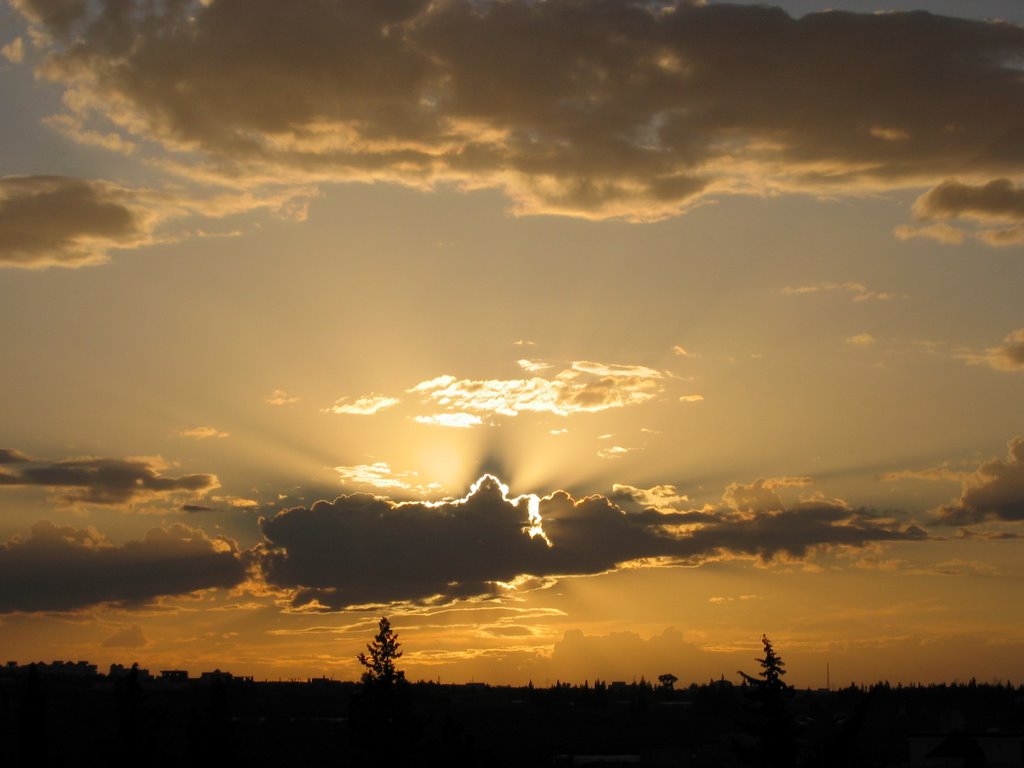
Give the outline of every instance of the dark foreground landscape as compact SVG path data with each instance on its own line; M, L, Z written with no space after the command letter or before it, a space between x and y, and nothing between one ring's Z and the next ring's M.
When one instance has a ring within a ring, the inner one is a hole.
M559 683L550 688L447 685L430 682L404 683L384 698L362 684L321 679L284 682L259 682L218 671L192 678L180 671L149 672L115 665L106 675L84 662L25 665L10 664L0 670L0 765L95 766L118 764L182 766L211 761L224 765L347 765L544 766L589 764L671 766L1024 766L1024 688L1003 684L955 684L905 687L883 683L832 690L790 690L774 704L756 684L735 684L723 679L684 687L668 676L658 683L589 681L576 685Z

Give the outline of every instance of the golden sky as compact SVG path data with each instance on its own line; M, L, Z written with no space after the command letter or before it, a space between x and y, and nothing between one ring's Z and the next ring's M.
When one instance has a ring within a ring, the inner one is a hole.
M1024 12L1017 0L739 3L605 0L333 0L291 4L271 0L7 0L0 5L0 361L0 639L10 660L80 659L278 677L357 677L355 656L384 612L401 635L409 678L508 683L630 679L672 672L687 684L751 667L766 632L798 685L822 686L827 663L838 681L1024 680L1024 628L1019 611L1024 504Z

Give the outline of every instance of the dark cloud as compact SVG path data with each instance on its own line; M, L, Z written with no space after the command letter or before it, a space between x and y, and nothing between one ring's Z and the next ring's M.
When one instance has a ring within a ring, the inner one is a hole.
M4 464L23 463L31 461L31 458L26 454L16 449L0 449L0 464Z
M285 511L260 522L266 542L258 557L267 581L274 586L293 590L296 605L316 602L333 607L406 600L450 599L495 593L499 583L513 583L521 576L540 577L601 573L621 563L654 557L695 564L718 556L748 556L767 560L805 557L816 548L834 546L862 547L872 542L925 539L925 532L830 502L807 502L780 511L742 512L728 507L673 513L651 512L628 514L604 496L591 496L578 501L562 490L534 502L545 534L531 537L530 497L508 500L496 480L486 477L465 500L436 504L395 502L361 493Z
M1024 188L1018 187L1009 179L1000 178L983 185L969 185L953 180L949 180L930 190L915 203L915 212L923 218L937 219L958 218L972 218L984 221L998 220L1007 221L1024 221Z
M880 14L812 13L795 20L777 8L678 1L661 3L596 0L481 2L477 0L330 0L285 4L272 0L101 0L95 1L19 0L14 4L51 42L41 74L74 93L60 124L73 135L120 134L124 141L153 140L162 144L170 167L184 151L199 152L177 170L206 178L387 180L425 185L441 182L504 188L521 211L649 219L675 214L708 195L786 190L821 191L855 187L922 186L955 176L985 179L1024 171L1024 29L1013 24L948 18L921 12Z
M217 508L199 504L186 503L181 505L181 510L188 513L194 513L214 511Z
M1006 460L992 459L981 464L976 472L964 479L960 499L937 509L939 523L946 525L962 526L989 521L1024 522L1024 437L1015 437L1008 443L1008 456Z
M38 486L54 489L67 489L61 497L65 502L110 505L125 504L157 496L182 492L200 494L219 486L218 477L208 474L190 474L175 478L160 474L161 467L148 460L132 459L89 458L50 462L34 462L28 466L19 466L15 471L0 471L0 486Z
M131 541L115 547L94 529L78 529L42 521L33 525L30 538L12 540L0 546L0 612L70 611L101 603L114 603L126 605L145 604L159 597L186 594L197 590L235 587L246 579L246 568L235 544L225 539L211 539L202 532L180 524L150 530L142 541Z
M36 176L0 178L0 266L37 268L52 266L79 266L105 262L111 249L137 246L149 241L152 218L133 202L133 193L108 183L67 177Z
M946 180L920 197L914 204L914 213L919 220L938 222L917 227L907 226L898 229L897 234L902 237L928 237L950 243L962 242L969 235L992 246L1006 246L1024 243L1024 188L1015 185L1009 178L999 178L984 184L971 185L955 180ZM972 221L980 226L974 230L946 222L958 219Z

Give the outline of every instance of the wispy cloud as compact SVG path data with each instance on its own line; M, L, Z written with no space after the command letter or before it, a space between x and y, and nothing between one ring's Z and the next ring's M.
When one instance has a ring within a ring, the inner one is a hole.
M201 426L192 428L179 430L177 434L183 437L191 438L199 440L214 438L228 438L230 434L211 426Z
M296 396L292 396L286 391L282 389L276 389L264 397L264 401L271 405L280 406L289 405L298 402L301 398Z
M846 294L853 302L878 301L892 300L897 296L890 292L876 291L870 290L864 283L854 282L820 282L806 285L784 287L781 291L784 295L839 294Z
M661 392L664 373L645 366L615 365L583 361L578 361L549 377L536 376L526 379L459 379L451 375L445 375L421 382L407 391L419 396L424 402L441 406L450 414L515 417L522 412L545 413L560 416L567 416L574 413L590 413L640 404L648 401Z
M334 405L324 409L324 412L337 414L360 415L372 415L398 404L401 401L397 398L374 394L360 397L353 401L348 398L342 398L336 401Z
M1005 338L1002 344L979 352L968 350L960 350L957 355L971 365L986 365L996 370L1005 371L1024 371L1024 327L1010 332Z

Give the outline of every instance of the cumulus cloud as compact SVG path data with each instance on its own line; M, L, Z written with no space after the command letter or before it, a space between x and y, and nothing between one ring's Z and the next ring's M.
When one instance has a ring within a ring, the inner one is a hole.
M981 464L975 472L970 474L964 479L960 498L939 508L937 514L940 524L960 526L990 521L1024 522L1024 437L1015 437L1008 443L1008 455L1006 460L992 459Z
M48 0L14 2L45 46L41 76L65 89L65 117L87 132L160 145L163 164L185 174L220 179L384 180L422 186L452 183L467 188L503 188L519 211L649 220L679 213L710 195L788 190L815 192L931 184L952 176L975 177L1018 172L1024 164L1019 61L1024 49L1024 30L1011 24L948 18L923 12L886 14L812 13L795 20L778 8L679 1L662 3L563 0L498 2L407 0L385 3L356 0L282 4L271 0L53 2Z
M293 591L294 604L337 608L374 603L445 600L498 593L528 579L600 573L632 561L698 564L712 558L740 556L764 560L806 558L813 550L836 546L863 547L875 542L925 539L924 531L835 502L816 499L792 505L761 503L773 481L761 481L750 486L732 485L727 496L743 506L723 505L683 511L644 510L628 512L608 498L596 495L577 500L562 490L542 498L527 496L510 499L498 480L485 475L464 499L440 502L398 502L377 496L354 494L287 510L260 522L265 540L257 557L268 584ZM617 492L637 498L641 492L624 486ZM800 484L791 477L784 484Z
M129 605L145 604L163 596L180 595L211 588L230 588L242 583L246 577L246 568L235 544L225 539L211 539L202 532L180 524L149 530L144 539L115 546L93 528L81 529L40 521L34 525L28 538L16 538L0 545L0 612L71 611L102 603Z
M372 415L382 410L398 404L401 401L397 398L374 394L360 397L353 401L348 398L342 398L337 400L334 405L324 410L329 413L355 415Z
M989 348L981 352L964 351L960 353L960 357L973 365L987 365L996 370L1009 371L1017 371L1024 370L1024 327L1010 332L1005 338L1003 344Z
M35 486L62 491L61 500L72 504L122 505L160 496L181 493L200 495L219 486L217 476L208 474L188 474L176 478L161 474L161 465L156 460L138 459L83 458L52 462L20 460L16 469L0 470L0 486Z

